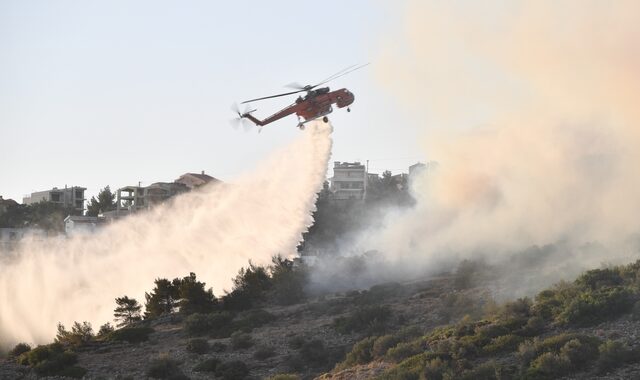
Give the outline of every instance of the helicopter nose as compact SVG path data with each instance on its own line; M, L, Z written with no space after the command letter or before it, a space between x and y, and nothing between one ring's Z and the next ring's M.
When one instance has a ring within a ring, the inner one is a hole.
M348 104L350 104L354 102L355 98L354 94L350 92L348 92Z

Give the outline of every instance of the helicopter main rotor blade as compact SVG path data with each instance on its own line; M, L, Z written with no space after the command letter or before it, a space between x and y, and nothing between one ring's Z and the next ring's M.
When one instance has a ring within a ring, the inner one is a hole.
M322 80L317 84L312 87L315 87L323 83L325 83L331 80L338 75L339 75L348 70L358 65L352 65L348 67L337 72L326 78Z
M346 68L341 70L320 82L314 85L301 86L301 85L295 82L285 86L286 87L290 87L296 89L296 91L289 92L280 94L257 98L241 102L240 104L245 104L250 102L257 101L290 95L302 92L308 92L316 87L321 85L357 70L366 66L371 63L367 63L362 65L352 65Z
M298 90L302 90L306 87L297 82L293 82L284 86L285 88L289 88Z
M348 70L352 69L358 65L352 65L348 67L339 71L328 77L319 82L318 84L314 85L308 85L304 86L297 82L293 82L286 85L283 87L299 90L310 90L319 85L327 82L339 76L344 73Z
M258 98L245 101L241 102L241 104L245 104L251 102L256 101L273 98L285 96L307 91L306 89L301 89L303 90L299 90L291 92L275 95Z
M338 74L335 74L327 79L313 86L312 88L314 88L321 85L338 78L360 69L370 64L371 63L368 63L357 66L355 64L347 69L343 70Z

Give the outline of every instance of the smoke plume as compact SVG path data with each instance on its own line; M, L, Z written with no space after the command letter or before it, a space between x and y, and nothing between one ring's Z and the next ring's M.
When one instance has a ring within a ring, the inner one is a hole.
M412 211L387 216L384 228L365 235L359 243L362 250L377 249L385 253L386 259L410 270L436 270L441 264L464 258L484 257L495 261L515 258L514 254L535 246L556 245L546 267L534 275L542 277L554 270L553 281L602 264L637 258L637 245L631 244L640 229L640 170L640 70L640 26L635 15L640 14L640 2L568 1L480 2L411 1L400 32L391 34L382 46L376 74L387 89L406 105L424 143L425 159L438 161L440 167L415 181L413 190L418 203Z
M277 254L290 255L294 253L304 231L310 226L317 192L323 184L331 148L331 127L327 124L312 122L301 136L290 145L279 151L253 172L229 184L212 186L177 197L174 201L147 212L128 217L90 236L25 243L10 262L0 267L0 298L4 302L0 311L0 342L7 344L22 341L39 343L52 340L58 321L68 325L73 321L90 321L94 327L113 319L114 298L126 294L142 301L145 291L149 291L156 277L182 277L193 271L219 295L222 289L230 289L232 277L250 260L258 264L267 264L271 256Z

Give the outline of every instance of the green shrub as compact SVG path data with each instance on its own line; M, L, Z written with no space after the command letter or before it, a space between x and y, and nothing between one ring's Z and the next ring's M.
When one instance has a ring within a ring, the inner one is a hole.
M601 269L589 270L577 278L575 282L577 285L590 290L595 290L604 287L614 287L623 284L623 280L617 268L607 268Z
M467 370L463 370L461 374L454 379L463 380L498 380L511 377L505 376L507 371L506 371L499 365L493 361L490 361L479 365L472 369Z
M183 380L189 378L179 369L179 363L175 360L170 358L166 355L161 355L156 358L152 359L149 364L146 371L147 376L153 378L160 379Z
M476 325L473 331L474 334L477 338L479 344L488 343L490 340L500 336L506 335L510 333L510 330L500 323L491 323L487 324L482 324Z
M408 326L402 328L393 335L399 341L407 341L412 340L419 337L423 335L422 329L418 326Z
M498 311L498 315L501 320L528 319L531 314L532 303L530 299L525 297L526 298L521 298L514 301L505 303Z
M137 343L147 341L151 333L154 332L153 328L147 327L127 327L114 331L105 338L110 341L125 341L129 343Z
M428 359L426 355L421 354L419 355L415 355L403 361L396 366L385 371L379 378L381 380L418 380L422 375Z
M567 304L557 318L558 321L565 324L573 324L583 326L591 325L605 320L615 318L628 311L633 307L634 299L632 293L627 289L617 287L615 288L606 288L582 293Z
M22 354L31 350L31 346L29 344L23 343L17 343L8 353L9 356L15 358L19 357Z
M569 361L574 369L580 369L592 363L598 356L598 347L597 342L580 341L580 339L572 339L563 346L560 351L560 355Z
M249 310L242 313L234 320L233 324L234 330L241 330L249 333L252 329L260 327L275 320L276 318L274 315L262 309L256 309L254 310Z
M227 312L220 312L216 313L204 314L195 313L186 318L184 326L186 332L190 335L196 336L208 334L213 337L218 338L225 338L231 335L233 331L231 323L233 319L233 315Z
M571 369L571 363L566 359L557 354L549 352L545 352L536 358L531 364L527 372L527 377L532 378L542 377L551 378L557 378L566 374Z
M441 311L443 319L448 321L468 315L474 318L479 318L483 313L483 307L486 300L475 297L462 293L458 293L446 292L441 298L443 308Z
M597 369L599 373L604 373L611 369L618 367L633 360L635 355L634 354L627 345L620 342L619 341L607 340L598 347L599 355L597 362Z
M546 325L545 321L542 317L536 316L532 316L534 317L529 318L526 323L521 329L518 333L524 336L534 336L538 335L542 333Z
M316 339L304 343L301 347L299 351L300 356L304 361L304 362L313 367L320 367L326 365L329 359L329 353L324 344L324 342L318 339Z
M392 283L380 284L372 286L369 290L361 292L354 297L356 298L355 302L361 305L366 305L378 303L391 298L395 298L400 296L405 293L405 288L401 284L394 282L390 282Z
M244 379L249 373L248 368L244 362L240 361L230 361L228 362L224 362L217 365L215 372L216 377L219 377L225 380L235 380Z
M576 339L581 339L585 337L577 334L569 333L562 333L557 335L551 336L543 340L538 342L536 346L536 350L540 353L545 352L558 352L565 344L571 340Z
M536 358L538 351L539 341L537 337L532 340L528 340L522 343L518 346L518 350L516 354L522 368L527 368L531 362Z
M441 347L438 348L438 352L447 352L451 354L453 358L458 359L463 359L476 357L480 352L481 343L485 340L480 340L475 336L466 336L456 340L452 340L448 342L448 350L445 350Z
M57 376L68 370L70 374L79 373L80 369L75 370L70 368L77 362L77 356L74 352L67 350L65 351L63 347L59 342L47 345L41 345L29 351L22 353L18 358L17 362L22 365L27 365L33 368L36 374L40 376Z
M442 380L445 374L452 372L448 362L443 360L439 358L435 358L428 361L425 366L423 373L424 378L432 380Z
M337 369L344 369L359 364L365 364L373 360L373 355L372 353L374 345L377 340L376 337L370 337L362 340L358 342L354 345L352 349L347 355L344 361L337 366Z
M186 347L186 351L192 353L200 354L204 354L208 352L210 348L208 341L205 339L200 338L196 338L194 339L190 339L187 344Z
M371 352L372 356L376 358L381 357L385 355L389 349L397 345L399 341L397 337L393 335L385 335L375 339Z
M391 309L387 306L370 306L359 308L348 316L346 317L341 317L334 320L334 327L339 333L346 334L353 332L366 332L370 334L384 331L391 318Z
M216 358L210 358L203 361L196 365L193 369L194 372L215 372L217 367L220 362L221 361Z
M252 347L254 345L254 341L251 335L249 334L238 332L236 332L231 335L230 343L233 349L244 349Z
M511 334L495 337L488 345L484 346L483 351L486 354L493 354L503 352L511 352L517 349L519 345L523 342L524 338Z
M407 358L411 357L425 351L419 341L409 342L401 343L392 348L389 349L384 357L388 360L398 363L402 361Z

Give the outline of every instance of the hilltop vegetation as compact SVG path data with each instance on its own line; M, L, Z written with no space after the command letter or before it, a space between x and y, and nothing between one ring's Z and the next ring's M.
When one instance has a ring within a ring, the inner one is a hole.
M534 299L525 298L507 303L477 320L467 316L457 323L443 326L423 334L407 334L406 328L390 334L369 336L358 342L344 360L336 366L336 371L376 361L394 363L378 378L390 379L552 379L575 373L587 373L595 376L628 363L640 361L640 349L619 341L605 340L593 334L590 327L629 314L634 318L640 317L640 261L631 265L587 271L572 283L562 282L537 294Z
M308 269L276 256L268 268L250 264L237 274L232 291L216 298L194 274L172 280L158 279L146 297L144 319L140 305L128 297L119 297L115 307L119 329L105 323L96 334L90 324L75 322L69 331L60 324L55 342L35 347L22 343L11 349L8 361L0 369L0 376L10 372L13 377L30 376L104 377L131 378L203 379L207 378L236 379L246 378L309 379L325 373L324 378L433 379L551 379L574 375L580 378L598 377L622 367L640 374L634 363L640 362L640 349L620 331L622 325L634 331L640 327L640 261L629 265L588 271L572 282L562 282L540 292L533 299L523 298L497 306L481 287L468 286L472 263L464 261L453 275L406 284L396 283L379 284L369 289L311 299L302 291Z

